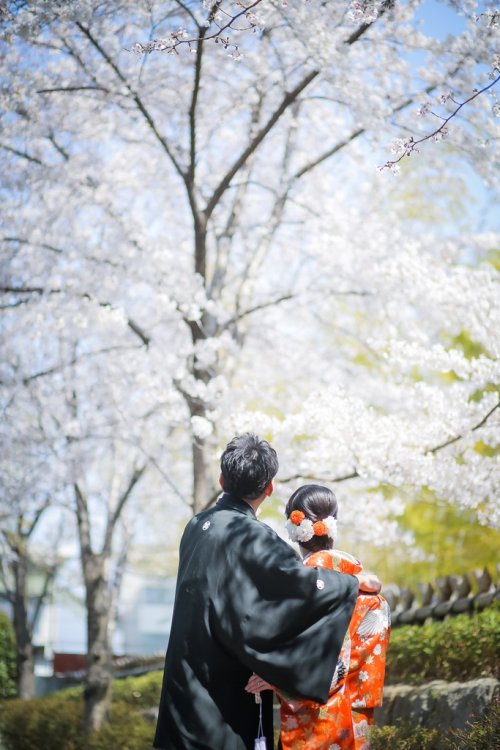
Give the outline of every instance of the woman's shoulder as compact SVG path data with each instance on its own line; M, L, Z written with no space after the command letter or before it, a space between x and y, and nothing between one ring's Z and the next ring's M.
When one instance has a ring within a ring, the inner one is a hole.
M304 561L304 565L312 567L319 567L334 570L333 562L330 550L322 550L310 554Z
M362 565L358 559L346 552L335 549L333 550L323 550L312 553L303 561L305 565L313 567L320 567L329 569L344 573L355 574L362 571Z
M363 569L362 563L356 557L345 551L337 549L333 549L330 553L333 561L333 569L343 573L356 574L362 571Z

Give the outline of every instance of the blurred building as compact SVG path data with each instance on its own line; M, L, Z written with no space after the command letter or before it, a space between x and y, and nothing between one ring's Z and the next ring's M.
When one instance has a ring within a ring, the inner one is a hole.
M169 636L175 592L176 579L126 572L122 583L118 618L113 634L113 652L117 675L136 674L149 669L152 663L161 668ZM81 681L84 677L86 646L86 613L83 587L66 588L62 589L56 585L46 599L35 627L34 640L36 664L35 671L38 694L43 694ZM1 608L11 615L10 605L4 601Z

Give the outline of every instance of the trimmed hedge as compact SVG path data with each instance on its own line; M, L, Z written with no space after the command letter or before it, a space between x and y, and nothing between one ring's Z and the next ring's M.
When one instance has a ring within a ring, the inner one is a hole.
M16 695L16 654L15 633L11 622L5 613L0 612L0 699L10 698Z
M146 709L158 706L161 691L163 672L159 671L136 677L130 677L113 681L113 700L118 700L132 707L142 709Z
M71 688L45 697L27 701L13 700L4 703L0 708L0 729L6 750L81 750L150 750L154 734L154 724L142 713L144 707L158 706L162 673L153 673L140 677L114 681L113 688L114 696L108 723L94 733L85 747L82 730L83 720L82 688Z
M480 612L470 615L458 615L442 622L433 622L420 626L403 626L392 630L386 670L386 684L421 684L436 679L451 681L469 680L486 676L500 677L500 605L498 603Z
M62 693L45 698L28 700L17 700L9 701L0 708L0 727L3 743L7 750L46 750L58 748L58 750L83 750L83 739L81 729L83 721L83 704L80 699L70 699Z

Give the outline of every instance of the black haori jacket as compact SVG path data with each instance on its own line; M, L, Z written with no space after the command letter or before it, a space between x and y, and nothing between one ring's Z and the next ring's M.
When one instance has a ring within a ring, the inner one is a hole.
M357 596L358 584L356 577L331 571L303 566L289 545L278 537L274 531L258 520L248 504L225 493L213 508L198 515L188 523L181 541L175 605L167 653L154 747L163 750L253 750L258 727L258 707L253 696L245 692L245 685L253 672L288 694L322 703L326 702L334 670ZM273 748L271 691L262 694L265 699L267 750Z

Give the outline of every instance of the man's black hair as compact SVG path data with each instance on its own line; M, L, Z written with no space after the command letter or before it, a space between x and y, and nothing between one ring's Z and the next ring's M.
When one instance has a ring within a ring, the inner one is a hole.
M260 497L277 473L279 465L276 452L267 441L260 439L257 435L250 433L245 433L234 438L229 442L221 457L221 471L224 482L224 491L240 499L251 500Z

